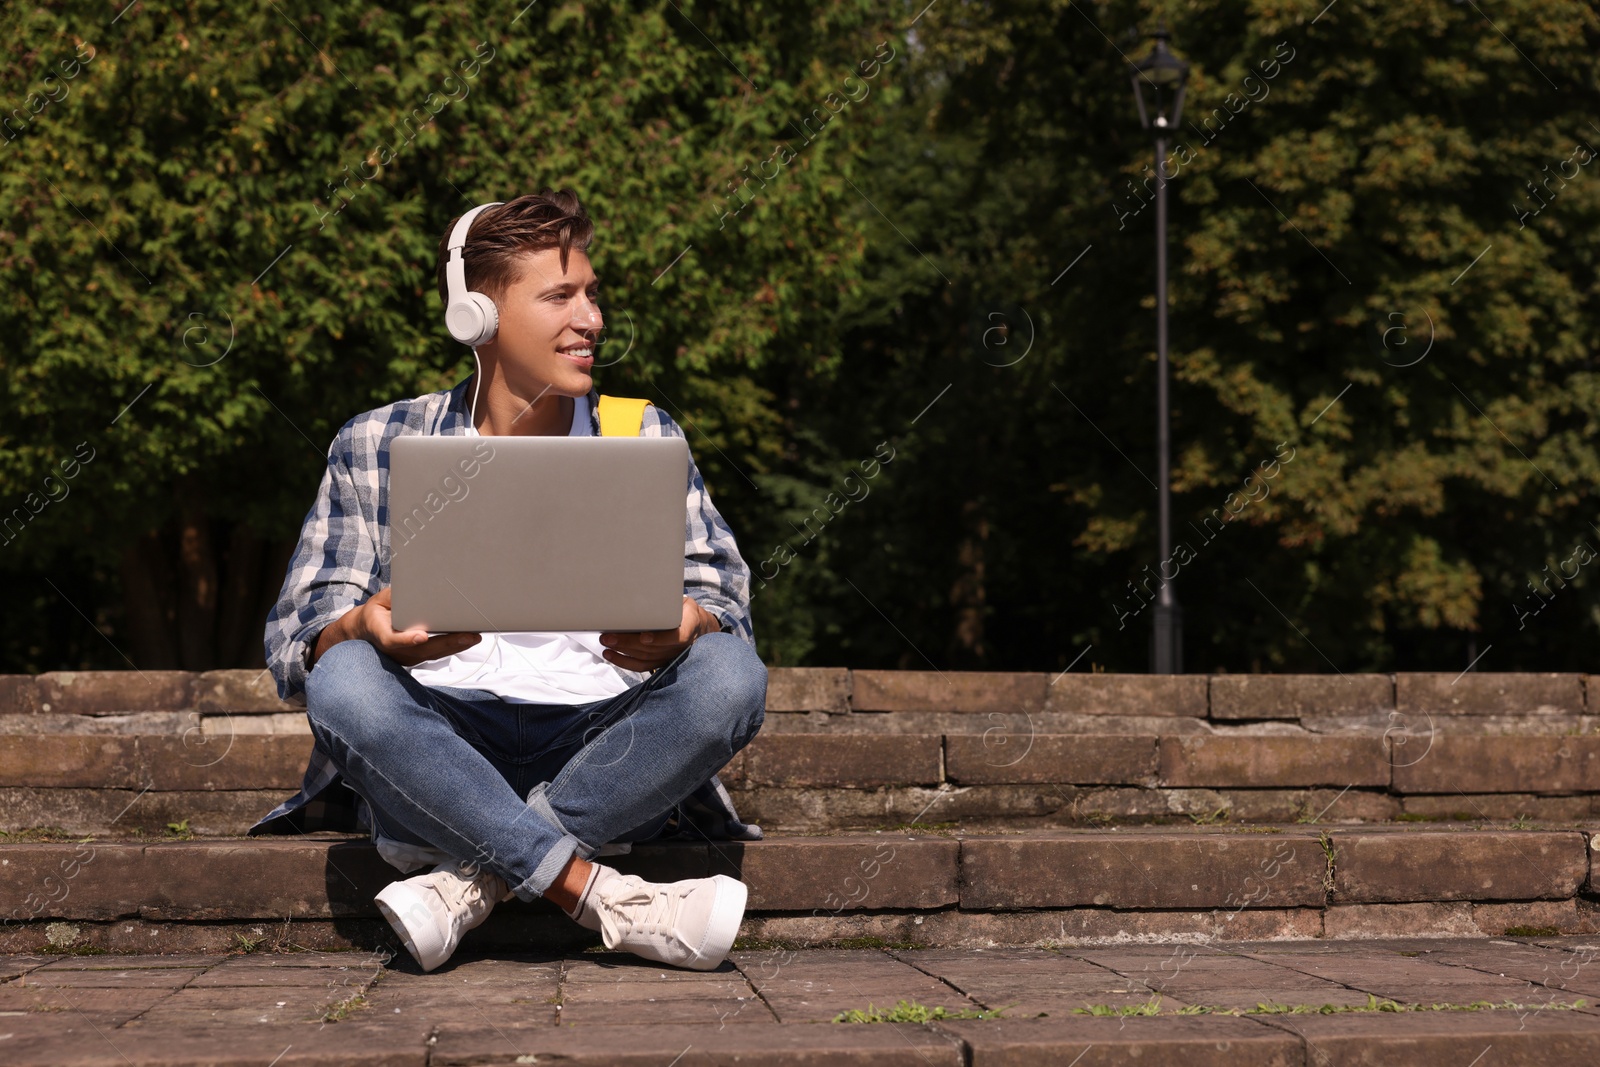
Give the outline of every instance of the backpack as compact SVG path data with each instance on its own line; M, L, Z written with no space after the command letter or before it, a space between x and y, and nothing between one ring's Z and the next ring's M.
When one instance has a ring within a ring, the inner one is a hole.
M644 408L651 402L641 398L627 398L605 395L600 395L597 411L601 436L638 436L641 430Z

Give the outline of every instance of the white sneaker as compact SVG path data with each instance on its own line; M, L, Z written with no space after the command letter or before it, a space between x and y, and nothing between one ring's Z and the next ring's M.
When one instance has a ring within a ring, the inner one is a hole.
M474 877L465 876L456 862L442 863L430 873L391 883L376 896L375 900L380 910L424 971L429 972L443 964L454 952L466 932L482 923L497 902L509 898L510 892L505 881L485 868L478 868Z
M747 886L735 879L722 875L662 884L654 883L596 864L595 876L574 917L583 927L600 932L606 948L626 950L649 960L695 970L712 970L725 959L738 933L747 900Z

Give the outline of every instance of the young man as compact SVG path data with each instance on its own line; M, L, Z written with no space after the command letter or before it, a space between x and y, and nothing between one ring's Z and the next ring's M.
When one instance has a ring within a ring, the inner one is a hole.
M548 191L477 209L453 222L440 244L439 285L453 335L473 343L479 371L450 390L392 404L355 417L341 429L266 630L266 657L283 698L305 702L316 746L302 790L252 829L251 834L361 828L370 831L382 855L403 872L436 863L430 872L389 885L376 899L380 909L425 971L439 966L500 899L546 897L612 947L672 965L709 970L725 959L743 915L746 887L726 875L655 885L592 861L606 845L618 852L667 830L706 837L759 838L759 828L741 823L714 773L755 736L764 719L766 670L754 650L747 565L689 461L682 621L677 629L644 633L441 634L392 629L389 582L388 443L399 434L594 435L600 431L591 367L603 322L589 256L593 225L573 193ZM643 436L684 436L671 417L648 405L639 432Z

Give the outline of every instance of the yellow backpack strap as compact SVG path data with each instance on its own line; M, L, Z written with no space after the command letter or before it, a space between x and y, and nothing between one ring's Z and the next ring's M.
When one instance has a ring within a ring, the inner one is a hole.
M649 401L641 398L627 398L605 395L600 395L597 412L602 436L638 436L641 430L644 410Z

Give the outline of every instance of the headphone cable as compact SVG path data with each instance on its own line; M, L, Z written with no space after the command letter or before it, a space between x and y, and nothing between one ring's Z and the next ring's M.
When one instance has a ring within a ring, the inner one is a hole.
M479 666L460 683L458 687L467 688L466 683L475 679L489 664L491 655L495 655L499 661L497 665L503 667L503 654L500 650L498 632L491 632L491 647L484 651L483 659ZM481 386L481 359L478 354L476 346L472 350L474 355L475 365L473 398L469 406L469 430L471 434L481 436L476 430L475 419L475 409Z

